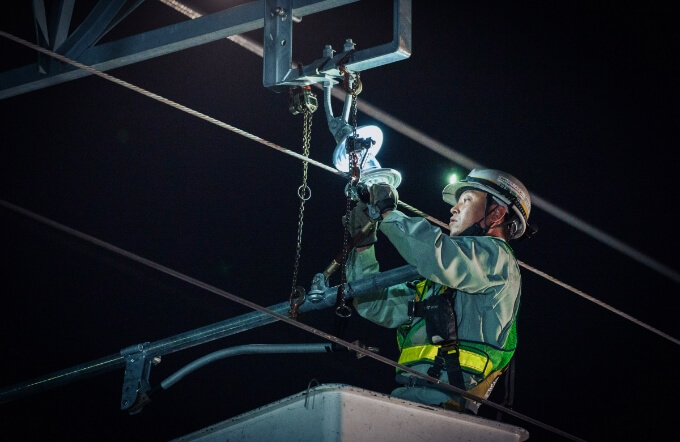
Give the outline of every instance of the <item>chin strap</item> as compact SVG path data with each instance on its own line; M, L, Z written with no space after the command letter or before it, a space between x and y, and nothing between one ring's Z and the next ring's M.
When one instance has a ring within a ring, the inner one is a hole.
M486 236L491 226L488 226L485 228L480 225L483 221L486 225L485 219L488 215L487 208L490 201L493 201L493 196L488 192L485 202L484 211L485 215L478 221L463 231L458 236Z
M479 221L466 229L457 236L485 236L487 233L488 229L484 229L481 225Z

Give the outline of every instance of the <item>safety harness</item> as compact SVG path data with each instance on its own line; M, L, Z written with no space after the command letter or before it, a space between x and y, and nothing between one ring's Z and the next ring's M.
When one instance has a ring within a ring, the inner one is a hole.
M457 317L453 306L457 291L445 286L437 289L434 282L427 280L418 280L407 284L417 293L409 307L410 321L398 328L397 339L400 352L399 363L408 366L423 364L430 364L427 374L433 378L440 379L442 372L446 371L450 384L474 395L487 399L500 376L506 371L513 356L516 346L516 318L513 318L504 347L497 348L485 343L469 341L459 339ZM441 391L453 398L441 404L442 408L466 412L466 399L457 395L452 396L452 392L442 385L414 376L407 376L397 368L396 382L410 387L421 386ZM463 371L479 379L477 384L469 389L465 388Z
M443 286L435 293L434 282L425 279L408 283L416 292L414 300L409 303L410 322L398 328L397 338L400 351L399 364L412 365L426 361L432 365L426 374L439 380L443 371L446 371L450 384L464 390L463 370L485 378L493 371L494 365L488 353L465 343L462 348L458 335L458 323L454 305L456 291L449 287ZM397 382L413 385L426 385L433 387L431 383L419 378L402 376L398 371ZM429 344L421 345L412 345L409 338L416 335L422 336L424 330ZM423 318L414 322L414 318Z
M461 389L465 389L459 358L460 354L457 327L457 319L454 307L455 290L443 286L439 293L426 296L431 287L432 282L428 280L421 280L409 285L417 291L414 300L409 302L408 311L410 320L408 324L401 326L398 331L398 341L400 352L399 364L409 365L418 361L429 360L432 364L427 373L432 378L440 379L443 369L447 372L449 383ZM408 339L409 335L419 329L422 334L422 325L425 323L427 338L429 345L409 346ZM424 319L413 324L413 319L417 317ZM408 379L409 383L419 383L417 379ZM405 380L398 374L397 380Z

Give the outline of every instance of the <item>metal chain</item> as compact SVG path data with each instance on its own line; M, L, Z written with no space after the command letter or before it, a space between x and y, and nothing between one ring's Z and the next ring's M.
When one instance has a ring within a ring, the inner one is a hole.
M337 291L338 306L336 309L336 315L345 318L351 317L352 311L346 304L345 292L344 287L347 279L346 272L346 264L349 251L349 229L351 210L352 196L352 187L354 187L359 183L360 171L357 165L358 161L355 145L357 138L357 96L361 89L361 83L359 79L359 73L357 72L351 87L351 95L352 99L351 106L353 131L350 144L350 137L348 137L345 146L349 160L349 168L350 172L349 177L348 190L346 193L346 203L345 226L343 240L343 247L341 263L341 281ZM345 77L347 82L349 76L345 70ZM348 88L347 83L344 88Z
M289 314L292 319L297 319L299 306L304 302L304 288L297 286L297 279L301 250L304 207L305 203L311 196L311 190L307 184L308 161L303 161L303 178L301 186L297 190L298 197L300 201L297 238L295 260L294 265L292 286L290 296L290 309ZM304 115L303 132L303 154L305 158L309 157L313 111L306 107L302 111Z

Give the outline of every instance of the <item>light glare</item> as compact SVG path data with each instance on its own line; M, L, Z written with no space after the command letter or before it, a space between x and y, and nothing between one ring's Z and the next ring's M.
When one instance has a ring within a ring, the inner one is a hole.
M357 128L357 138L371 138L376 142L368 150L368 155L364 166L362 169L380 168L380 165L375 157L383 144L383 132L376 126L370 125ZM345 172L349 172L349 159L346 151L345 144L348 136L353 135L350 133L342 139L340 143L336 147L333 156L333 162L336 168L340 171Z

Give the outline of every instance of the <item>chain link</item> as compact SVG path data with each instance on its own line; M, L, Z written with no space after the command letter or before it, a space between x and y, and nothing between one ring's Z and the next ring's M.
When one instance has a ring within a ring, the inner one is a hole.
M297 319L299 312L299 307L304 301L304 288L297 286L297 282L299 263L301 252L303 224L304 208L305 202L311 198L311 190L307 184L308 161L303 161L303 176L302 183L296 192L300 200L296 248L296 252L294 264L292 286L290 296L290 305L289 316L293 319ZM303 154L305 158L309 157L310 144L311 138L312 118L315 108L304 107L300 109L304 115L303 130Z
M350 143L349 136L345 146L349 160L349 166L350 170L348 188L349 192L346 192L346 203L345 226L343 240L343 247L341 263L341 281L337 291L338 306L335 311L337 315L343 318L351 317L352 311L346 304L345 292L344 288L347 279L346 272L346 264L349 251L349 239L350 234L349 229L353 188L359 183L360 173L355 145L357 138L357 96L361 89L361 84L358 71L354 77L351 87L351 99L352 125L353 131ZM347 82L349 78L348 72L343 68ZM347 83L344 88L348 88Z

